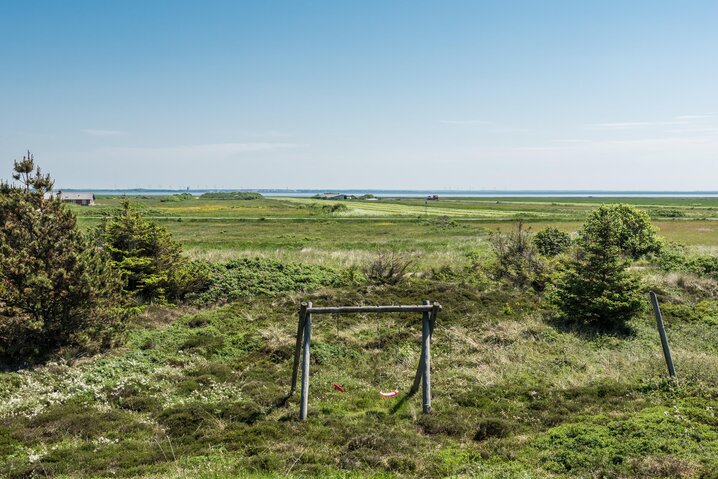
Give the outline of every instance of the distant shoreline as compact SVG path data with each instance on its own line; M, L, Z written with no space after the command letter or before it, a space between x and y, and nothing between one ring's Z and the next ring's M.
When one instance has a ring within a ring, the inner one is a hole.
M208 192L257 192L267 196L308 197L323 193L334 193L360 195L372 194L381 197L421 197L434 194L445 197L490 197L600 197L604 198L619 197L718 197L718 191L673 191L603 190L441 190L427 190L343 189L204 189L105 189L83 188L62 188L67 192L86 192L91 191L97 195L110 196L124 195L131 196L141 195L152 196L188 193L198 196Z

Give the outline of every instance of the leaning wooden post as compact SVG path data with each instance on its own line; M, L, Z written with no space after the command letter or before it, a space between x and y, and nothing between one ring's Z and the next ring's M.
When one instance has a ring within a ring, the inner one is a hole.
M302 363L302 379L301 392L300 415L300 420L306 421L308 405L309 381L310 352L311 334L311 318L312 316L310 312L305 313ZM309 302L307 304L307 308L310 309L313 303Z
M649 295L651 300L662 345L664 355L669 374L672 378L676 376L675 369L673 363L670 349L658 301L656 294L650 290Z
M289 393L290 397L296 390L296 386L302 345L302 339L304 328L307 303L303 302L300 306L297 333L295 347L293 367L291 382L291 388Z
M430 379L431 357L430 347L431 331L431 325L430 312L428 311L423 312L422 333L422 358L421 363L423 368L422 375L422 399L423 413L427 414L431 412L431 386ZM431 305L430 301L424 301L424 305Z

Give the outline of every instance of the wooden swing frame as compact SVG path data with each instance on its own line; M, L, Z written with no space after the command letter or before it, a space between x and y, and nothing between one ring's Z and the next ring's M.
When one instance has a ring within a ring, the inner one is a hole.
M431 412L431 379L430 375L431 361L431 339L436 318L442 306L436 302L424 301L423 305L369 306L314 307L311 302L304 302L300 305L291 384L290 397L296 390L299 366L301 356L302 374L300 411L299 417L302 421L306 420L308 407L310 354L312 314L342 314L365 313L422 313L422 343L421 356L413 384L407 396L415 394L418 390L420 384L422 384L422 405L423 413L427 414Z

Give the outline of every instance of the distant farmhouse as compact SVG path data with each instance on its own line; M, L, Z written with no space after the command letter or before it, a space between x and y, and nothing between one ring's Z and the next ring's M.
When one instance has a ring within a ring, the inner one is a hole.
M59 190L55 193L50 193L45 196L59 198L62 202L67 203L71 203L84 206L90 206L95 205L95 195L90 192L64 192L61 190Z
M428 195L426 198L426 200L437 201L439 200L439 196L435 194L431 195Z

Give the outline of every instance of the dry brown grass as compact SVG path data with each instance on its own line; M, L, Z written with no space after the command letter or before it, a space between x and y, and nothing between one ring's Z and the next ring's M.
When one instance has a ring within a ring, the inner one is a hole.
M692 461L673 456L668 455L666 456L650 456L642 459L635 462L636 476L642 478L682 478L686 479L699 477L701 469L700 465Z

